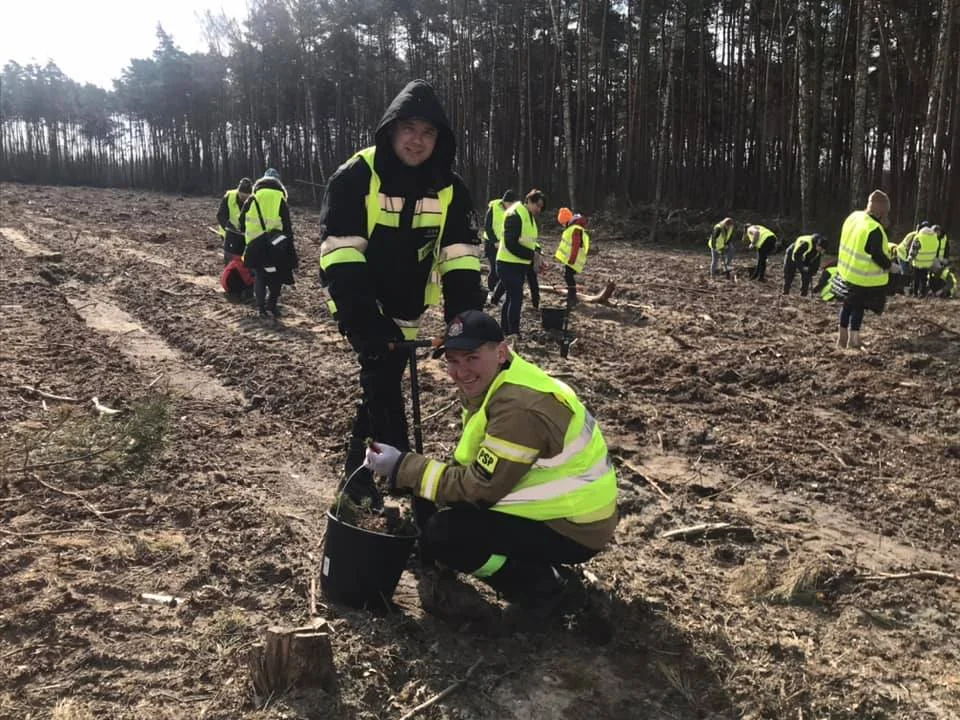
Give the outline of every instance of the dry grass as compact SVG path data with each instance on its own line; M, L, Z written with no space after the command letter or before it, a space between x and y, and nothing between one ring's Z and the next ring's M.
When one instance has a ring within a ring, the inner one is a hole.
M50 720L95 720L96 717L86 704L72 698L65 698L58 701L51 713Z
M822 594L830 581L838 576L840 570L828 559L818 558L807 562L789 565L785 568L774 568L770 562L758 562L745 565L731 582L730 589L734 592L752 600L760 600L778 604L797 605L812 605L822 600Z

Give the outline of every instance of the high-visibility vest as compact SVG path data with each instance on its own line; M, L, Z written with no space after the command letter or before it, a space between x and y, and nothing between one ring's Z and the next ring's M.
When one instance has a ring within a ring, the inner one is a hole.
M886 231L880 223L865 211L855 211L848 216L842 227L837 265L839 274L844 281L860 287L874 287L887 285L889 277L888 270L880 267L866 251L866 243L869 236L875 229L880 229L882 236L882 252L890 258L890 249Z
M504 224L507 208L504 207L502 199L498 198L488 202L488 207L492 214L492 226L494 233L494 238L498 243L502 241Z
M747 229L747 233L750 243L750 247L758 250L765 245L768 239L776 235L774 232L764 226L754 225ZM754 238L753 230L757 230L758 234Z
M225 192L224 196L227 202L229 216L228 217L230 224L235 228L239 228L240 221L239 221L242 208L239 201L237 189L232 189ZM226 237L227 233L226 228L220 227L217 233L222 237Z
M952 298L957 296L958 292L958 283L956 274L948 267L945 267L940 275L940 279L944 281L946 288L948 292L948 296Z
M485 395L482 405L473 413L464 412L464 430L453 457L459 465L469 466L480 458L482 453L498 455L497 439L489 440L486 434L488 404L498 389L506 383L522 386L555 397L572 411L573 417L565 433L563 450L553 457L536 459L529 470L515 487L490 508L495 511L539 521L564 518L580 524L606 519L615 512L617 491L616 476L601 429L571 388L513 353L510 366L498 374ZM432 471L429 464L424 474Z
M280 206L286 195L281 191L273 188L264 187L259 189L251 196L245 217L245 243L248 247L253 240L270 231L282 231L283 224L280 215Z
M949 246L949 238L945 233L938 238L939 242L937 253L937 257L942 260L946 258L948 254Z
M813 235L804 235L798 237L793 244L790 254L790 259L795 263L799 262L801 258L812 250L814 244Z
M935 233L925 228L917 233L916 238L920 245L919 249L912 262L913 266L918 269L928 269L933 266L939 247L939 240Z
M835 295L833 285L833 280L838 271L837 266L833 266L826 269L825 271L828 275L828 280L820 292L821 299L825 301L830 301L834 299Z
M586 229L579 225L574 224L568 227L563 231L558 249L555 254L555 258L563 264L569 267L578 273L582 272L585 266L590 245L590 238ZM570 256L572 252L573 236L576 230L581 230L581 245L572 265L570 261Z
M522 202L516 202L506 211L504 221L506 217L514 214L520 217L522 225L519 241L522 246L535 251L539 246L538 239L538 228L535 220L526 207ZM496 257L496 261L525 265L531 264L532 260L518 257L508 250L504 240L501 236Z
M717 224L713 227L715 232L719 230L715 240L712 235L708 242L708 248L720 252L724 251L730 240L734 230L733 224L725 228L722 222Z

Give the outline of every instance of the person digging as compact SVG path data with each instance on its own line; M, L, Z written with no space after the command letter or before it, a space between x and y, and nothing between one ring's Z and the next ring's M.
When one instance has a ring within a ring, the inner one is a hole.
M431 576L431 587L422 593L425 611L448 615L469 588L456 581L455 573L470 574L484 582L510 603L507 623L532 621L545 627L560 615L584 608L586 594L578 576L569 566L587 562L611 541L617 522L617 480L600 427L571 388L511 351L497 322L483 312L471 310L456 315L447 326L442 346L434 354L445 357L448 375L459 390L463 406L463 430L451 460L441 461L374 441L366 452L365 462L375 475L385 478L390 493L410 493L436 505L438 509L421 530L421 552L442 568Z

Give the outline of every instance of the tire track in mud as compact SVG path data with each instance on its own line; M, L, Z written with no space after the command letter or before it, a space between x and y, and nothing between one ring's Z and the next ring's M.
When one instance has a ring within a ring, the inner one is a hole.
M242 466L227 453L214 459L227 471L259 476L268 485L280 484L279 491L270 493L269 502L277 511L315 526L321 522L334 492L327 474L302 458L279 449L271 453L269 440L279 434L285 445L294 439L290 430L279 430L274 422L262 421L253 410L256 393L248 395L240 382L224 383L220 376L229 376L233 359L227 358L224 367L204 362L203 345L204 329L195 327L174 335L172 345L162 323L156 333L152 328L154 317L143 313L142 293L138 295L121 279L113 278L105 286L72 279L59 285L59 292L90 330L109 338L108 344L125 357L146 377L159 380L177 397L224 409L245 410L244 423L262 442L242 444ZM27 257L39 260L54 259L68 269L77 263L84 265L85 254L55 251L16 228L2 227L0 235ZM248 329L244 334L259 344L278 340L285 334L295 339L296 334L265 328L258 319L229 313L227 309L209 314L225 328ZM170 267L171 263L163 258L151 260L142 250L126 254L140 262ZM111 269L101 261L100 270ZM196 342L182 342L189 335ZM186 276L185 281L192 282L192 276ZM214 374L220 368L227 372ZM132 306L132 312L123 309Z

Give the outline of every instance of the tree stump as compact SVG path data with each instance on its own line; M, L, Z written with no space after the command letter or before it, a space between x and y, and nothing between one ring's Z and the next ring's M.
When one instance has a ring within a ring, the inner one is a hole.
M247 659L254 688L262 696L285 693L293 689L321 688L328 693L335 694L337 690L337 676L330 639L333 630L325 620L316 619L309 625L293 628L274 626L266 630L265 642L255 645Z

